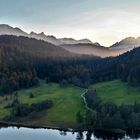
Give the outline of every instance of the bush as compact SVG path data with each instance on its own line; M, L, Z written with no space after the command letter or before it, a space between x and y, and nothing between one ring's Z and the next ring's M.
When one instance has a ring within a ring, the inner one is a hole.
M53 102L49 100L46 100L42 102L37 104L31 104L30 106L27 104L21 104L18 102L15 104L13 104L11 112L11 117L13 118L18 117L22 117L27 115L32 112L35 112L42 111L42 110L51 108L53 106Z
M34 97L33 93L30 93L29 96L29 98L34 98Z

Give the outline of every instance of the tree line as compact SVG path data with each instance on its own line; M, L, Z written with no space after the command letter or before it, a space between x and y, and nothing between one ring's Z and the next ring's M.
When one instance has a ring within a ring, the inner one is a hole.
M6 120L11 120L9 121L16 119L18 117L24 117L34 112L38 112L43 110L46 109L44 110L51 108L53 106L53 102L50 100L45 100L41 102L37 103L33 103L29 105L30 104L24 104L20 102L18 97L18 93L15 93L14 98L14 100L6 106L5 107L5 108L9 108L11 113L9 114L11 115L4 118ZM34 98L32 94L31 95L30 93L29 98Z
M95 90L90 90L85 94L85 98L88 106L89 107L93 110L92 112L88 112L86 113L86 117L82 119L80 119L81 121L82 127L84 127L91 130L94 129L136 129L140 128L140 104L136 103L132 105L123 105L118 106L115 104L110 102L106 103L103 102L100 97L99 98ZM81 117L83 117L79 115L79 119Z

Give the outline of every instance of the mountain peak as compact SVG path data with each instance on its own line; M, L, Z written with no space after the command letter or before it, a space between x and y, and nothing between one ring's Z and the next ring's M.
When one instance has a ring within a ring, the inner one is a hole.
M36 33L32 31L31 33L30 31L30 35L35 34L36 34Z
M97 42L95 42L94 45L98 46L102 46Z
M61 44L92 44L94 43L89 40L87 39L82 39L78 40L71 38L62 38L59 40L63 43Z
M7 24L0 24L0 27L3 27L14 28L12 27Z
M44 32L41 32L40 35L45 35Z
M0 35L9 35L22 36L27 36L28 34L23 31L19 28L15 27L15 28L10 26L6 24L0 24Z
M45 35L44 32L38 33L32 31L31 33L30 31L30 35Z
M117 42L113 45L110 47L114 47L120 45L135 45L133 46L138 45L140 45L140 37L134 38L136 37L128 37L124 39L119 42Z
M136 37L128 37L124 39L119 42L117 42L110 47L110 49L120 50L124 50L129 51L140 46L140 37L134 38Z

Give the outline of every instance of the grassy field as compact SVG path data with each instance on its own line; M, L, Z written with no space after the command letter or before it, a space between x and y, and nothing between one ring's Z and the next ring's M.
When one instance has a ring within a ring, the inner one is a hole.
M81 94L85 92L85 89L83 89L76 87L71 86L65 87L63 87L58 84L53 83L47 84L43 82L41 82L40 86L22 90L18 91L19 99L21 103L31 104L34 103L38 103L48 99L53 101L54 105L51 109L42 111L28 116L21 119L20 117L21 122L33 125L44 126L51 126L70 127L74 127L77 125L76 120L76 114L79 110L84 116L86 110L85 105L81 97ZM124 83L119 80L115 80L113 81L100 83L92 85L89 87L96 89L98 95L102 98L104 102L112 102L118 104L116 105L125 104L133 104L135 101L140 103L140 89L132 87ZM10 109L4 108L7 105L12 101L14 97L13 98L14 95L10 96L0 96L0 117L1 119L6 116L10 115ZM29 97L30 93L33 93L34 97L33 99Z
M65 125L68 126L72 126L76 125L76 115L77 111L79 111L84 114L85 112L85 108L84 103L81 97L81 94L86 90L76 87L69 86L67 87L63 87L58 84L53 83L49 84L43 83L43 81L40 85L40 86L28 89L26 89L18 91L19 99L21 103L26 103L28 104L41 102L47 99L52 100L54 104L54 105L51 109L42 111L38 113L37 117L25 117L24 121L26 122L38 124L36 125L44 125L57 126L61 126ZM1 97L0 100L2 103L0 107L0 113L1 117L9 114L9 110L4 109L3 107L6 102L4 98L7 98L5 97ZM29 98L29 94L33 92L34 98ZM9 100L13 97L8 97L9 99Z
M126 83L121 82L120 80L113 80L115 81L104 82L92 85L90 88L92 88L96 89L98 95L102 98L104 102L112 102L118 104L116 105L127 104L132 104L136 101L138 103L140 103L140 89L138 88L132 87L130 86Z

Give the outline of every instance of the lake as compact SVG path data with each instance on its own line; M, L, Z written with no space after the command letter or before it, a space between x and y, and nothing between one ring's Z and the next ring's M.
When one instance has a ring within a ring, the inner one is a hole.
M26 128L22 127L20 128L14 127L10 127L4 128L4 127L0 129L0 139L3 140L97 140L108 139L125 140L139 139L139 134L134 134L136 133L131 134L131 138L130 136L122 135L115 135L110 133L106 134L102 132L96 131L98 132L89 133L91 132L65 132L57 130L47 129L38 129Z

